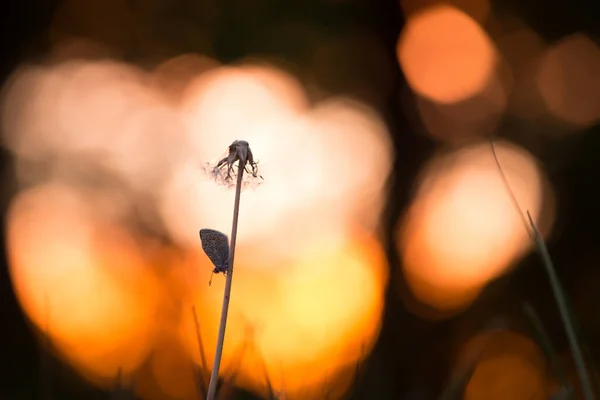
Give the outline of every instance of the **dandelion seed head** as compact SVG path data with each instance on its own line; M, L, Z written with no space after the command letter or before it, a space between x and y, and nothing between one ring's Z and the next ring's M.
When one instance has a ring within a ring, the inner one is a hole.
M240 164L244 165L245 175L242 182L242 188L255 187L261 184L264 180L258 169L258 161L255 161L247 141L240 140L236 140L228 147L228 153L220 158L218 162L206 163L202 165L203 174L222 186L234 187L239 173Z

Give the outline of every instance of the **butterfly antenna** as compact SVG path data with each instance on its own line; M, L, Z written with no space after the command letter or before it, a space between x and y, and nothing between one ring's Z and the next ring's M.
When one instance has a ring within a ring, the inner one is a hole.
M211 272L211 276L209 282L209 287L211 286L212 280L214 273L215 272Z

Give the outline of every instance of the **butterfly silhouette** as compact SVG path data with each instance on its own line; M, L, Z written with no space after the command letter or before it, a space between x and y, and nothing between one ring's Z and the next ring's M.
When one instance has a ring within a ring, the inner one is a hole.
M219 273L227 274L229 263L229 244L227 235L215 230L209 229L201 229L199 232L203 250L215 267L211 275L211 280L208 282L210 287L212 280L212 274Z

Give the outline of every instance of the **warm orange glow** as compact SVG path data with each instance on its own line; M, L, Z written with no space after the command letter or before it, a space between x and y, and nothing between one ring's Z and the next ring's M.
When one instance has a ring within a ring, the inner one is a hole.
M52 168L33 170L25 163L17 166L20 180L41 174L76 175L79 169L67 168L70 162L80 166L83 161L91 170L115 173L131 187L142 192L155 193L165 177L174 172L178 158L185 154L184 150L187 144L182 134L183 126L175 110L168 106L150 86L148 76L138 69L112 61L93 62L87 61L70 61L49 69L29 67L17 72L6 90L3 112L6 145L20 156L35 160L53 157L63 161Z
M191 81L203 73L219 66L218 62L208 57L195 54L185 54L167 60L156 67L152 76L153 83L155 87L163 92L167 97L177 104L181 99L183 93L187 88Z
M263 184L242 194L235 276L222 372L225 377L239 364L241 373L237 384L263 392L265 376L255 373L257 363L263 358L273 383L290 395L324 390L325 380L339 392L351 381L349 373L357 361L367 356L377 336L387 275L381 247L372 237L379 218L384 184L390 171L392 149L383 120L371 108L350 99L334 98L311 105L297 78L264 64L221 67L206 59L187 56L165 62L151 73L114 61L71 61L50 66L22 68L12 78L3 96L3 142L16 156L17 179L26 188L12 201L8 228L11 271L22 306L37 327L44 328L43 292L51 300L51 335L68 362L97 383L112 381L119 367L134 376L139 395L151 400L161 394L174 399L192 397L191 366L199 359L191 307L196 306L208 361L212 365L222 299L223 276L215 277L211 288L207 285L212 267L200 248L198 229L208 227L230 234L234 191L213 182L203 171L202 163L215 161L235 138L249 141L265 180ZM245 335L251 327L253 339Z
M162 195L161 210L170 232L179 242L197 244L197 226L204 225L227 232L231 223L231 211L228 206L213 207L218 204L232 205L231 190L215 185L213 181L199 179L198 160L215 160L223 151L223 143L229 143L240 137L246 138L257 156L265 181L258 189L245 191L241 207L240 226L253 228L240 230L240 240L265 240L269 236L271 252L287 253L291 249L299 250L313 241L315 230L332 240L343 234L346 229L344 221L357 219L370 229L375 226L381 205L381 194L391 161L391 148L384 124L372 110L356 102L338 99L325 101L310 109L304 92L296 80L280 71L265 67L247 67L217 69L202 76L190 87L183 108L190 142L194 144L179 173L171 178ZM271 236L272 231L287 232L283 235Z
M140 384L136 385L136 392L147 400L173 399L182 400L193 400L198 399L195 374L200 375L199 370L195 369L193 364L184 348L176 341L174 337L162 337L155 345L149 361L150 367L148 372L151 376L141 380Z
M507 91L503 85L498 79L494 79L477 95L462 102L450 104L442 104L426 100L421 97L417 98L417 107L422 121L430 135L440 141L454 145L491 135L495 131L502 116L507 103Z
M532 340L512 332L497 332L483 335L481 342L483 354L466 388L465 395L465 400L538 399L548 399L548 387L545 375L546 364L543 352Z
M464 12L480 23L484 23L487 20L491 10L491 5L489 0L400 0L401 7L405 15L409 15L413 13L435 5L448 4Z
M600 77L598 73L600 69L600 48L589 38L581 34L575 34L564 39L546 54L540 67L537 81L544 100L551 112L559 118L571 124L581 127L587 127L600 121Z
M114 52L111 48L100 42L93 42L87 39L80 37L70 37L69 36L59 38L53 45L50 51L49 58L51 63L67 62L74 59L99 60L109 58Z
M333 376L344 366L351 366L367 353L373 344L379 329L379 318L383 305L382 290L386 280L385 261L381 248L370 239L361 239L357 237L336 248L332 248L326 244L299 255L295 259L271 258L270 265L252 265L256 260L251 253L264 251L261 245L240 248L241 261L236 269L224 354L224 366L230 365L244 341L248 340L248 329L253 330L252 343L256 350L244 355L237 379L259 390L265 389L256 368L264 361L273 385L285 389L287 398L302 398L300 390L323 391L323 380L326 375ZM206 290L206 282L200 280L195 303L202 322L201 330L209 365L212 364L220 311L221 296L224 279L218 277L210 290ZM192 317L184 319L184 332L190 353L199 361L198 347ZM209 269L203 274L207 279ZM259 272L268 268L269 273Z
M535 80L539 64L546 46L543 38L530 27L519 21L510 20L514 26L497 39L497 45L510 69L514 82L508 111L517 115L521 118L533 120L547 116L548 112L544 105Z
M148 352L152 334L152 322L157 297L155 283L143 274L144 264L132 239L118 227L101 224L97 219L98 211L90 207L90 202L69 187L56 184L48 184L21 193L14 199L8 215L8 245L11 276L19 299L29 317L44 332L48 332L51 342L71 361L83 369L90 378L112 380L120 367L125 375L135 370Z
M528 250L531 244L525 227L507 192L493 158L489 144L484 143L437 157L425 170L415 199L400 229L399 244L406 274L414 294L423 302L441 310L449 310L462 307L471 301L483 285L503 272L514 261ZM498 157L511 188L523 210L529 210L538 224L543 204L543 182L541 173L532 156L521 149L507 143L497 142L496 147Z
M494 46L483 29L472 18L455 8L444 5L429 8L411 15L398 41L397 53L401 66L412 89L424 97L443 103L451 103L464 100L483 90L491 76L496 62L496 58Z

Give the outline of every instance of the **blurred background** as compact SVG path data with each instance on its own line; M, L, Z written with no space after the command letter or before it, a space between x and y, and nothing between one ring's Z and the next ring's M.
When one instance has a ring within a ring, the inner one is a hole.
M597 5L591 0L301 0L87 0L25 0L5 4L1 14L4 44L0 98L3 240L1 288L0 399L104 399L183 400L204 398L213 361L225 278L217 275L208 287L212 265L201 249L197 230L208 227L230 234L234 191L207 174L235 139L248 140L265 181L248 182L242 194L235 272L221 373L220 399L516 399L583 398L580 382L548 277L528 234L527 211L546 240L568 299L590 377L599 380L600 316L600 209L600 52Z

